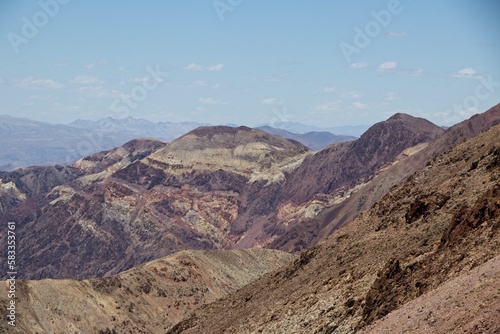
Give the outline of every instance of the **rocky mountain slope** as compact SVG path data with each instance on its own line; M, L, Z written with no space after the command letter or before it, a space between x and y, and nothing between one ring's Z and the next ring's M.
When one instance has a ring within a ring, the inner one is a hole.
M247 218L253 222L251 226L245 226L244 232L237 242L236 247L250 247L255 244L260 244L275 248L285 249L289 251L299 251L313 245L312 241L317 242L316 237L323 226L318 226L316 216L326 209L348 198L362 186L373 178L379 170L392 164L409 150L423 147L445 131L427 120L403 114L397 114L385 121L376 124L355 141L331 145L313 155L307 156L299 167L288 174L280 188L272 195L275 205L272 211L259 213L268 216L258 218L254 215ZM313 223L302 223L312 221Z
M421 143L403 150L391 163L377 170L374 177L367 183L359 184L345 190L341 196L336 196L328 201L317 197L311 202L310 207L325 207L316 214L308 216L293 214L289 214L288 223L284 232L269 245L270 247L289 251L299 251L304 250L330 235L338 228L351 221L362 212L370 208L386 194L392 187L408 177L417 170L423 168L430 159L447 151L459 143L474 137L495 125L500 123L500 104L485 112L474 116L469 119L455 125L429 142Z
M165 146L165 143L152 140L143 139L141 140L133 140L120 147L98 153L82 159L76 164L69 166L39 166L22 168L11 172L6 172L0 171L0 215L5 214L8 210L17 206L29 199L34 199L38 196L42 196L58 186L65 184L71 185L75 179L88 175L93 175L89 178L103 178L110 175L110 173L148 155L157 150Z
M422 318L443 333L452 328L442 322L444 310L430 308L428 304L413 307L408 302L425 303L435 290L437 298L446 296L438 288L447 289L445 284L466 284L476 268L499 256L500 240L500 129L499 125L431 160L427 166L396 186L369 210L360 215L352 222L337 230L325 241L305 252L292 264L276 273L267 275L227 297L208 305L172 328L170 333L350 333L363 329L406 305L412 309L433 311ZM481 307L492 312L481 312L486 332L498 332L497 286L498 277L490 271L486 275L494 279L486 284L475 280L474 287L454 285L456 291L476 291L483 287L491 292ZM460 326L475 334L476 319L466 313L469 301L463 298L465 305L457 310L462 312ZM443 305L448 301L439 299L436 305ZM471 301L470 308L475 309L476 301Z
M500 255L493 259L473 269L469 272L448 281L437 288L415 299L371 325L361 331L361 333L472 333L500 333L500 289Z
M24 333L161 333L201 306L231 293L268 272L276 269L293 260L294 256L284 252L261 249L251 249L232 251L185 251L156 260L111 277L79 281L73 280L61 280L17 281L17 326L10 329L4 320L0 324L0 332ZM6 289L2 289L0 299L3 306L7 305Z
M346 188L355 185L360 181L365 183L379 169L393 162L402 151L410 147L430 141L445 131L427 120L404 114L396 114L386 121L378 123L368 129L358 140L342 144L331 146L315 155L308 157L287 181L284 192L286 196L296 203L300 203L310 199L317 194L328 194L342 188Z
M46 278L89 278L114 274L153 259L187 249L219 249L230 245L231 241L227 237L231 229L231 224L251 202L256 206L266 199L253 195L264 189L274 187L283 180L287 171L295 168L309 152L307 148L296 142L244 127L201 127L168 144L149 140L133 141L122 147L82 159L70 167L83 175L70 182L56 186L48 193L28 199L4 213L1 219L16 222L19 240L18 257L23 263L22 277L35 279Z

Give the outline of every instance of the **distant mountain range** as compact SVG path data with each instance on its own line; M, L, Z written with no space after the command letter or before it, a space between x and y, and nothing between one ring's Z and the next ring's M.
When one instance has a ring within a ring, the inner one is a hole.
M266 126L270 126L277 129L281 129L290 132L298 134L304 134L310 132L329 132L338 135L353 136L358 137L362 135L371 125L357 125L335 126L320 128L318 127L295 122L286 122L274 122L271 124L262 124L257 127Z
M170 141L203 124L195 123L155 123L142 119L127 118L121 119L104 118L98 121L78 120L68 125L54 124L7 116L0 116L0 140L2 144L0 148L0 170L13 170L21 167L41 165L69 164L85 156L121 145L135 138L153 138L165 141Z
M333 143L352 141L358 138L352 136L340 135L336 135L329 132L323 131L313 131L302 134L303 133L293 133L282 129L276 128L269 126L261 126L256 129L264 131L268 133L277 135L284 138L291 139L295 140L312 149L318 151Z
M122 119L105 118L96 121L79 119L67 125L59 124L53 124L26 119L0 115L0 170L13 170L17 168L38 165L46 166L59 164L64 165L72 163L85 156L122 145L132 139L146 138L169 142L198 127L209 125L195 122L172 123L168 122L153 122L143 119L138 119L130 117ZM297 123L276 124L288 128L294 128L301 131L305 129L315 129L315 132L303 133L293 133L286 130L264 126L263 130L269 133L277 134L285 138L296 140L314 150L319 150L332 143L353 140L354 136L336 135ZM338 129L343 133L347 128ZM357 127L352 127L354 134Z

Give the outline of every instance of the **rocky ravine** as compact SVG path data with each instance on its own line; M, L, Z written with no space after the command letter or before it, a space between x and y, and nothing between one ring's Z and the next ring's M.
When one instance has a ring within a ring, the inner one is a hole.
M199 251L185 251L156 260L111 277L87 280L59 280L17 281L17 323L15 328L10 328L4 320L0 324L0 332L19 333L161 333L201 306L233 292L257 278L286 264L294 259L293 255L279 251L260 249L227 251L223 250ZM2 289L0 298L5 315L7 302L6 289Z
M169 333L351 333L362 329L412 301L427 293L432 293L443 284L456 278L458 282L470 282L464 277L475 268L500 255L500 147L498 141L500 137L500 126L496 126L486 132L433 159L426 167L395 187L369 210L334 233L322 243L303 253L292 265L249 284L234 294L208 305L172 328ZM493 295L482 306L492 311L483 313L486 333L498 331L498 312L495 299L497 292L492 291ZM475 333L474 320L463 313L463 326L470 333ZM440 316L436 316L433 328L444 330L435 332L447 333L447 326L441 327ZM456 310L464 311L466 307Z

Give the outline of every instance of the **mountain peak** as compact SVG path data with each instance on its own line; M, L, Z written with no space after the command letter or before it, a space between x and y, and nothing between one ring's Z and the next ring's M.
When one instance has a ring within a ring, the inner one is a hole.
M388 119L388 121L395 120L404 120L413 119L417 119L417 118L408 114L402 113L396 113Z
M210 137L214 135L225 134L234 135L239 132L251 132L255 130L245 126L233 127L220 125L218 126L201 126L187 133L186 135L193 135L199 137L206 137L206 136Z
M177 166L175 170L169 170L170 173L181 174L187 170L224 171L245 176L252 182L256 180L265 180L273 182L284 178L284 172L295 168L310 151L307 147L296 141L287 139L258 130L243 126L237 128L225 126L203 126L191 131L170 143L164 148L159 150L150 156L150 163Z

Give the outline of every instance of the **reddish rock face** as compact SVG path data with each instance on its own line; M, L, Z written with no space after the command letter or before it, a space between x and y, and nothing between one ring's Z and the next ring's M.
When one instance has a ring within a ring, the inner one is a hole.
M386 121L376 124L369 129L357 140L347 143L335 144L307 158L304 162L287 180L284 192L288 198L296 203L301 203L310 199L316 194L323 193L327 194L337 191L342 188L348 188L373 177L377 170L393 162L398 155L405 149L432 140L445 131L443 129L426 120L403 114L397 114Z

